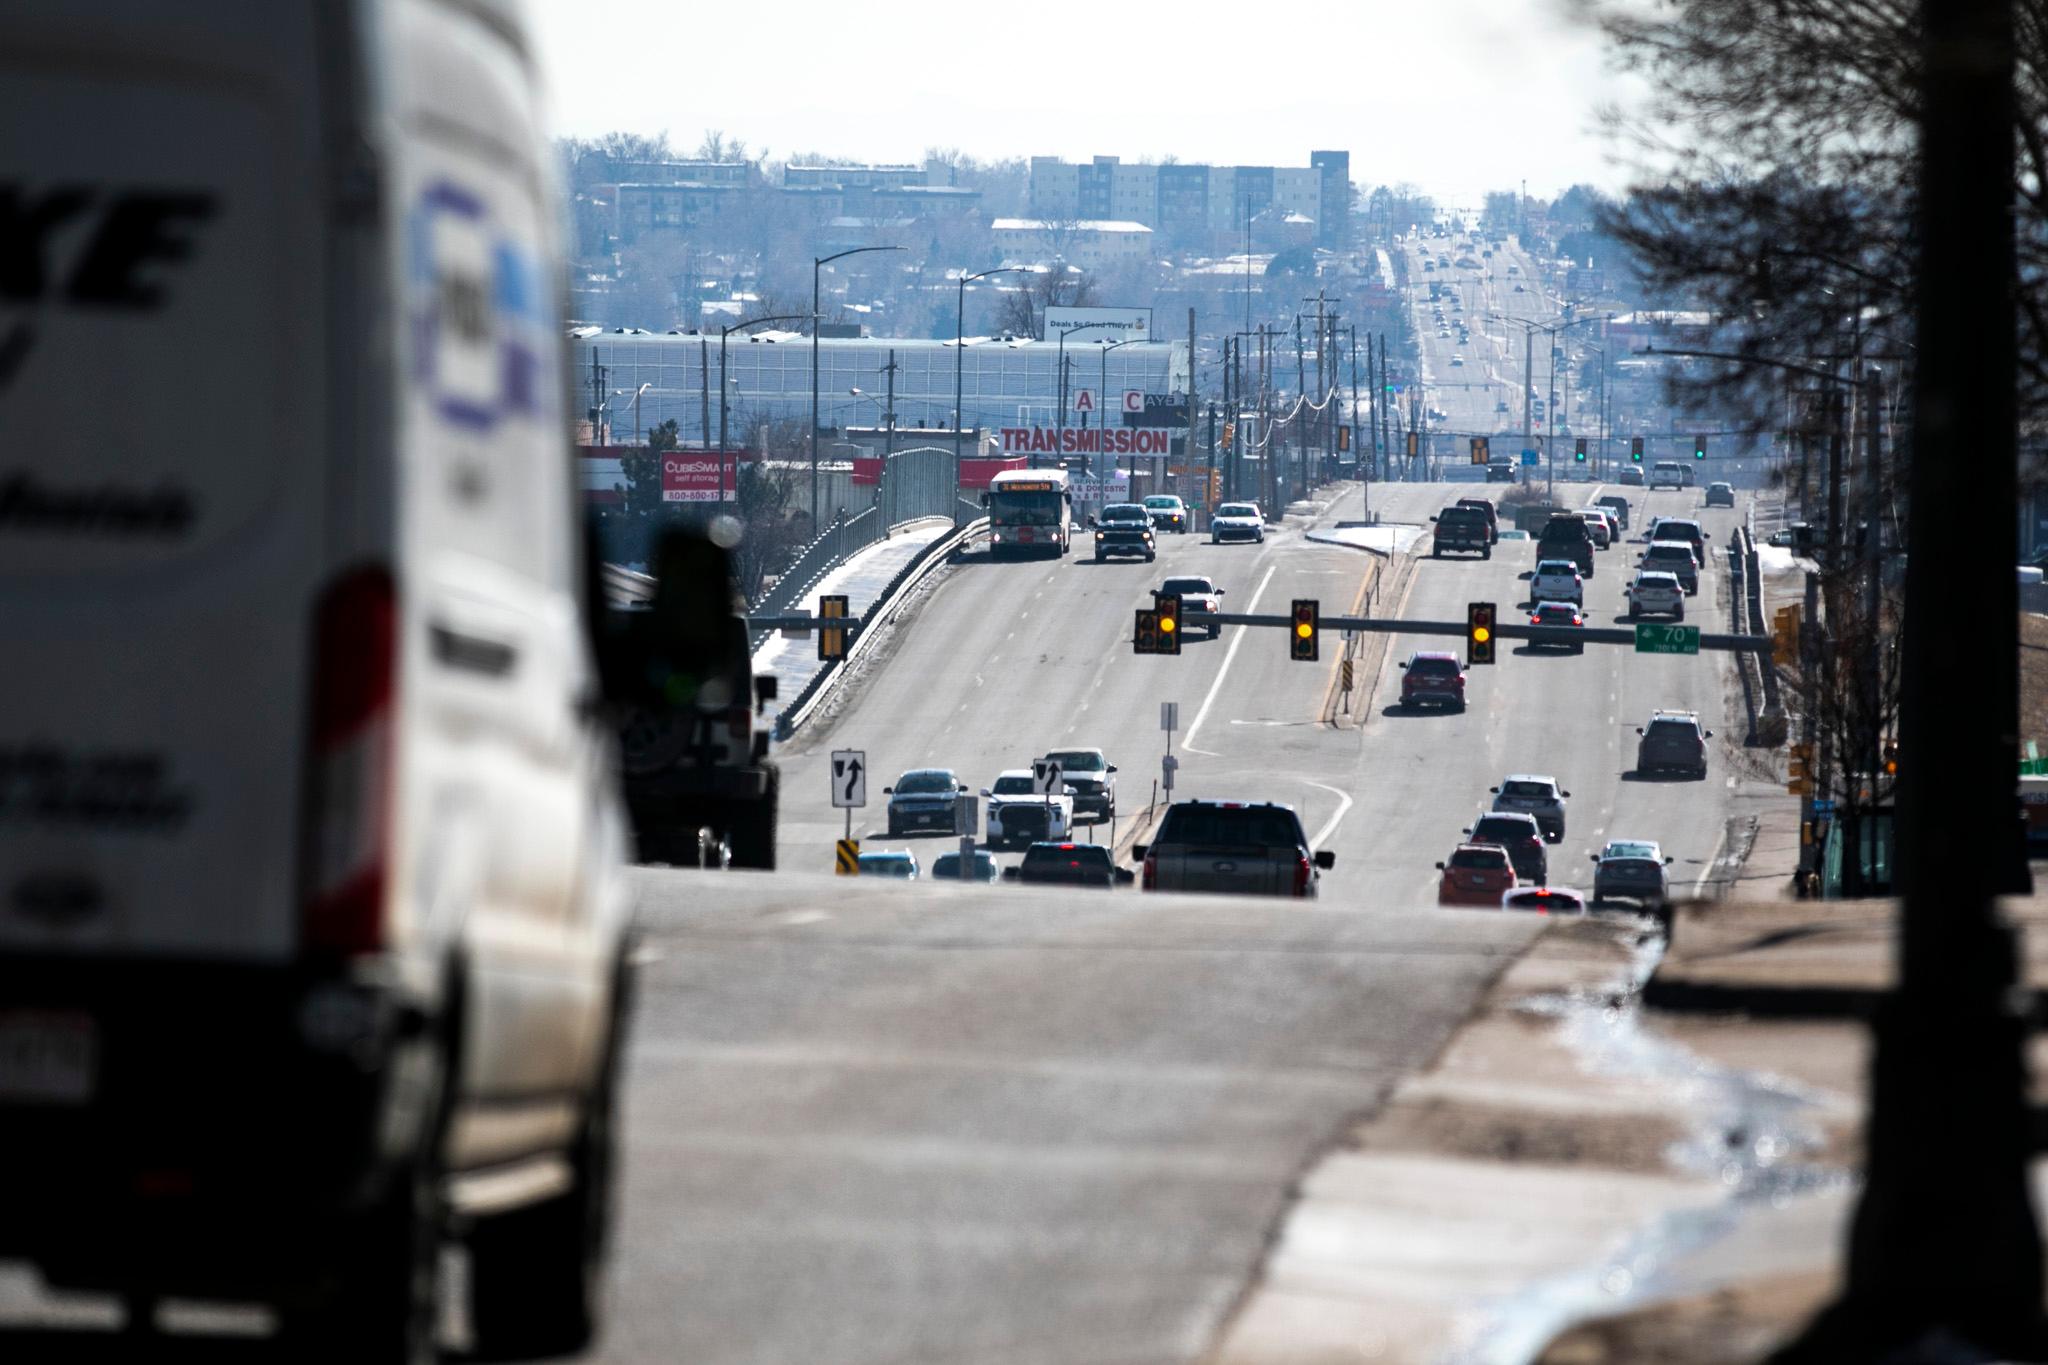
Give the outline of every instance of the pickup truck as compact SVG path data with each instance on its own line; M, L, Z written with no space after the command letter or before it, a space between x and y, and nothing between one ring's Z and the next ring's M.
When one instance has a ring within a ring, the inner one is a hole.
M1282 804L1191 800L1170 805L1152 842L1133 845L1132 856L1142 863L1142 887L1148 891L1206 892L1315 898L1320 874L1334 865L1334 854L1328 850L1312 852L1296 811Z
M1036 793L1032 770L1020 769L1001 772L992 788L984 790L987 840L990 847L1027 846L1036 841L1069 839L1074 815L1073 787L1058 795Z
M1441 557L1449 551L1476 552L1483 558L1490 559L1492 541L1494 534L1492 522L1484 513L1475 508L1453 505L1445 508L1430 520L1435 524L1432 557Z
M1149 563L1156 557L1156 542L1150 515L1144 505L1133 503L1107 505L1091 520L1094 530L1094 559L1099 563L1113 556L1141 556Z

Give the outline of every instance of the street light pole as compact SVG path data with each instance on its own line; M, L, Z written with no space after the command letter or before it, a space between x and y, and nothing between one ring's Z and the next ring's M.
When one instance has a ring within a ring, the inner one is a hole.
M999 267L970 274L962 273L958 281L956 305L956 388L953 427L953 464L955 499L954 516L958 520L958 493L960 478L961 442L964 425L964 294L966 284L1003 273L1028 273L1027 267Z
M817 329L821 306L820 291L822 265L849 256L866 252L906 250L902 246L884 245L854 248L823 257L814 258L811 352L811 398L809 448L812 490L811 509L811 535L817 535L820 504L820 479L817 443L819 412L819 341Z
M805 315L773 315L747 320L721 328L719 431L719 502L725 502L725 469L728 435L728 410L729 394L727 373L729 336L734 331L766 323L802 320ZM737 486L737 470L735 461L734 478L735 495ZM815 440L815 422L813 428L813 443ZM811 316L815 325L815 312Z
M1066 374L1064 349L1067 337L1075 332L1112 325L1106 322L1089 322L1062 329L1059 334L1058 358L1058 399L1057 428L1063 445L1064 419L1066 404Z

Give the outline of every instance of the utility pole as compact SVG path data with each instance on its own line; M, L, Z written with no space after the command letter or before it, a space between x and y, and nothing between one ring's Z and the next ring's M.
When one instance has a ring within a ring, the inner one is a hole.
M1533 370L1533 326L1525 326L1525 362L1523 374L1523 406L1524 416L1522 436L1522 450L1531 449L1532 432ZM1531 486L1532 480L1525 465L1522 472L1522 484L1525 489Z
M708 337L700 337L700 363L701 385L700 389L701 417L701 447L708 450L710 446L710 422L708 396Z
M1901 901L1896 987L1881 999L1874 1022L1864 1184L1850 1233L1845 1284L1840 1296L1778 1359L1811 1362L1968 1356L2015 1360L2048 1359L2048 1321L2042 1313L2043 1257L2028 1175L2032 1147L2017 943L1994 898L2026 880L2014 810L2018 707L2017 650L1984 648L1985 623L2004 631L2019 613L2011 537L2017 518L2014 169L2014 21L2012 0L1924 0L1920 7L1918 239L1910 553L1906 573L1896 832ZM1971 659L1969 705L1956 705L1954 660Z
M894 405L895 381L897 369L896 352L893 347L888 350L888 362L883 368L887 376L886 387L886 401L884 413L886 426L885 449L885 471L887 457L893 455L896 426L896 415Z
M1295 486L1296 496L1306 497L1308 453L1307 446L1309 408L1306 403L1305 363L1302 353L1301 314L1296 313L1294 325L1294 348L1297 364L1297 395L1295 431L1297 458Z

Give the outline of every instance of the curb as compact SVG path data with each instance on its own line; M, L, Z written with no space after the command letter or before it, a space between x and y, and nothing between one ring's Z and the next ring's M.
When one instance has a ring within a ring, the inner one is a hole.
M865 653L869 642L891 618L908 592L940 563L948 560L965 543L987 526L986 518L978 518L933 541L897 573L862 619L844 658L832 662L815 674L789 706L778 714L773 730L777 742L787 742L833 692L838 680L848 667Z

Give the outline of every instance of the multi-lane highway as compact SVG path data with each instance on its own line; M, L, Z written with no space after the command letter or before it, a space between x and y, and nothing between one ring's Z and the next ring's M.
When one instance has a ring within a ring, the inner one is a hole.
M1259 548L1166 537L1158 564L966 561L938 580L823 722L784 749L783 868L826 869L841 824L828 802L825 759L833 747L864 748L874 770L870 799L903 767L952 766L974 787L1054 746L1100 744L1122 768L1124 809L1142 806L1162 749L1157 702L1181 703L1181 794L1288 801L1337 861L1318 904L803 877L644 873L648 952L630 1074L618 1317L606 1360L1167 1360L1199 1357L1256 1271L1297 1173L1400 1077L1421 1066L1534 928L1530 921L1433 905L1434 869L1507 771L1552 773L1572 792L1569 834L1550 854L1559 879L1584 883L1587 852L1609 833L1661 840L1681 890L1704 873L1718 848L1730 795L1720 751L1707 783L1632 781L1634 729L1654 707L1691 707L1722 729L1724 662L1591 648L1582 656L1536 656L1508 646L1495 667L1474 669L1466 714L1409 716L1394 709L1400 657L1445 641L1396 636L1360 727L1318 725L1337 649L1315 665L1288 661L1283 631L1233 626L1171 658L1130 653L1131 613L1167 573L1212 573L1233 610L1281 611L1297 595L1353 611L1366 555L1309 542L1290 524ZM1534 545L1509 540L1488 560L1421 560L1387 612L1450 621L1472 600L1521 603ZM1633 549L1603 551L1587 594L1592 624L1615 622ZM1382 516L1418 522L1469 485L1375 488ZM1697 511L1697 493L1634 493L1634 518ZM1721 577L1713 570L1692 615L1708 619ZM1725 511L1704 517L1718 547L1733 524ZM936 854L950 840L874 840ZM880 827L879 803L855 827Z

